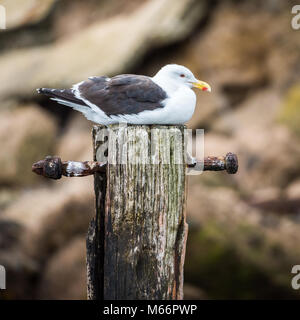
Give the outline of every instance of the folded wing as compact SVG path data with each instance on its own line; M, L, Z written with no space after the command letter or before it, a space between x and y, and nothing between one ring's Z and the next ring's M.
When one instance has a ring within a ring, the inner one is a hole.
M104 76L100 77L91 77L87 80L74 85L71 89L57 90L59 89L39 88L38 92L49 96L60 103L71 107L83 113L89 113L94 115L98 113L104 114L108 117L120 115L128 115L137 114L146 110L153 110L164 107L163 101L167 98L166 92L159 86L152 81L150 77L125 74L109 78Z

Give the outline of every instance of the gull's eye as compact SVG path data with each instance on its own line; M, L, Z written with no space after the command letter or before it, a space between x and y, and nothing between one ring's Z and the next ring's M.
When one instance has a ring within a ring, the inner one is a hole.
M185 77L185 75L184 74L180 74L180 77Z

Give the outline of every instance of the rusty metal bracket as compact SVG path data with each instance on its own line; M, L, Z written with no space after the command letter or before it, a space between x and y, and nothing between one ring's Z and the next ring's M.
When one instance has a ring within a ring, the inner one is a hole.
M97 172L105 172L106 168L106 162L90 161L79 162L73 161L62 161L60 157L56 156L47 156L44 160L40 160L32 165L32 171L37 174L43 176L47 178L55 179L59 179L63 176L72 177L79 177L91 175ZM219 157L209 156L204 159L204 163L199 161L193 164L187 164L187 167L192 168L195 170L214 171L225 171L230 174L235 174L238 169L238 160L236 155L230 152L224 157Z

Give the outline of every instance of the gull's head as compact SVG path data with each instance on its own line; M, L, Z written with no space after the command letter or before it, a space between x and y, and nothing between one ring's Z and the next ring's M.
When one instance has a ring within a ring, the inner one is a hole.
M174 86L178 87L184 85L184 86L188 86L190 88L197 88L203 91L206 91L211 92L211 88L209 84L203 81L196 79L192 72L187 68L183 66L175 64L170 64L161 68L157 74L156 74L155 78L160 78L164 80L164 82L168 82Z

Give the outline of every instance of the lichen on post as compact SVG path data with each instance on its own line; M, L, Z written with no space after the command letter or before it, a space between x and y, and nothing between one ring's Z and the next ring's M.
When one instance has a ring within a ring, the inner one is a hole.
M163 126L159 125L132 125L126 126L113 125L108 128L101 126L94 126L93 131L95 160L104 162L103 156L108 158L106 173L95 173L96 213L95 220L91 223L87 239L88 289L88 299L183 299L183 269L187 232L186 215L185 211L186 201L186 188L184 134L184 126L178 125Z

